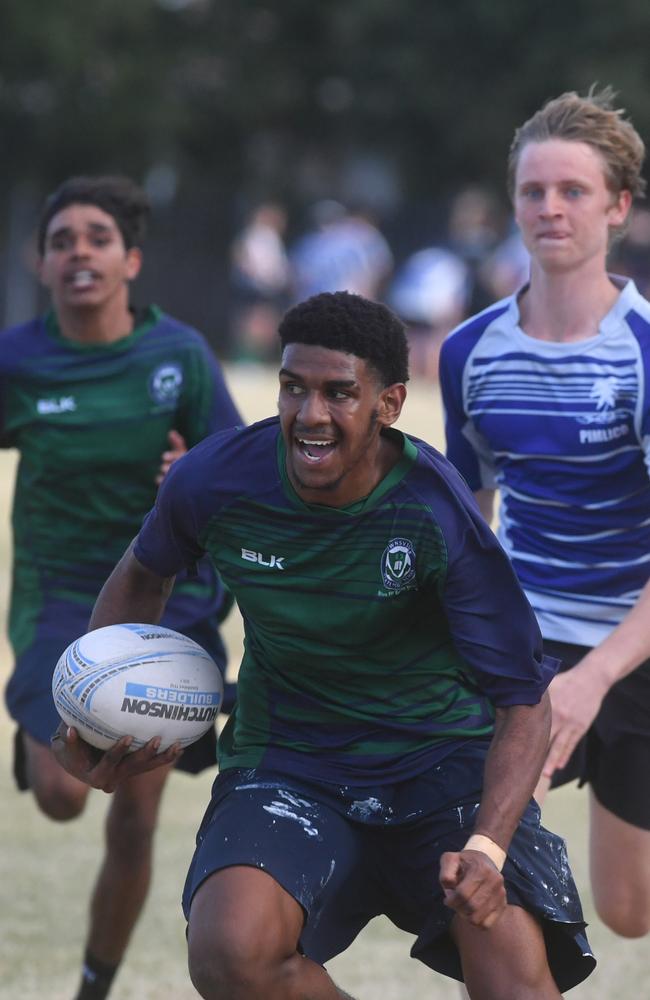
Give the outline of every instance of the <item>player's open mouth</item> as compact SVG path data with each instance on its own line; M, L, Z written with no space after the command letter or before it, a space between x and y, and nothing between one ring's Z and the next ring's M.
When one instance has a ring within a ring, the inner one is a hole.
M303 457L310 463L318 463L331 454L338 445L335 441L325 439L309 438L296 438L298 449Z
M91 287L94 284L98 277L96 273L87 269L83 269L74 272L66 278L67 283L76 289L83 289Z

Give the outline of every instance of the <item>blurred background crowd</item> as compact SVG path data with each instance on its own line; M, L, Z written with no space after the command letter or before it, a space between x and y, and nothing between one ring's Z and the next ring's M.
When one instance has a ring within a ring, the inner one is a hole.
M232 243L229 264L229 356L235 361L264 362L277 360L277 323L285 308L315 293L344 289L387 303L408 327L412 375L436 380L439 347L446 334L461 321L521 287L528 279L529 257L507 207L487 189L472 184L459 190L441 210L439 224L432 224L428 243L411 247L405 233L383 225L371 208L360 204L351 208L329 198L317 202L306 211L303 228L289 235L289 214L281 202L262 202L253 208ZM613 247L610 260L613 271L633 277L644 295L650 291L650 210L638 207L625 238Z
M438 346L444 334L462 318L510 292L526 279L527 259L513 225L505 188L505 160L514 129L547 98L568 90L586 91L592 83L612 84L642 135L650 139L650 64L647 58L650 6L642 0L619 0L615 10L604 0L458 0L452 5L422 0L403 0L398 11L383 0L328 0L328 4L306 4L300 0L99 0L87 5L72 0L4 0L0 14L0 326L22 322L45 304L35 272L34 227L44 196L70 174L126 173L144 186L154 207L143 272L134 291L136 305L152 300L202 330L223 360L262 363L275 359L275 328L282 309L313 292L344 287L386 301L408 324L414 374L435 379ZM612 251L611 270L633 275L645 295L650 283L650 211L638 207L625 240Z

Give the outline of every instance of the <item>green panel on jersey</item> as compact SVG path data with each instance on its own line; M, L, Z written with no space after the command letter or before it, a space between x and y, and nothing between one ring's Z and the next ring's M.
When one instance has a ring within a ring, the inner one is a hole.
M302 503L286 478L283 444L279 444L278 465L288 503L284 508L241 497L218 511L198 538L235 594L245 622L245 651L239 675L239 705L220 742L220 766L258 766L263 760L271 733L273 745L306 754L327 754L326 745L344 746L348 761L389 760L426 751L436 742L486 735L492 732L493 711L486 712L485 698L475 710L476 687L452 642L438 592L447 570L446 543L428 508L410 493L394 490L412 467L417 451L406 437L403 457L390 474L364 501L342 509ZM417 568L406 563L417 551Z

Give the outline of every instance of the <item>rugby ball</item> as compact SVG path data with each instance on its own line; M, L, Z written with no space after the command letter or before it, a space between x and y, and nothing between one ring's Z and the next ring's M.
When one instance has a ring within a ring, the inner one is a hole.
M71 643L60 657L54 670L52 690L57 711L65 723L76 728L85 741L102 750L107 749L123 736L134 736L130 751L138 750L153 737L161 736L160 752L177 742L184 748L200 738L214 723L223 698L223 682L220 670L205 650L191 639L171 629L153 625L128 623L112 625L91 631Z

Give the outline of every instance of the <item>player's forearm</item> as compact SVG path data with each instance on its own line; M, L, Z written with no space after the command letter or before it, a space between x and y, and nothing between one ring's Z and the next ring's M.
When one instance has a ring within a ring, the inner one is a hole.
M135 557L130 546L105 583L97 599L90 619L89 630L123 622L157 623L161 618L173 586L174 578L163 578L145 568Z
M614 684L638 667L643 662L650 657L650 629L648 625L650 618L650 580L642 590L637 602L620 625L615 628L605 640L587 654L574 669L588 670L590 677L599 682L606 692Z
M513 834L538 781L548 748L551 719L550 702L546 692L539 704L532 706L513 706L506 709L497 709L495 730L486 763L482 798L474 832L489 837L506 852Z

